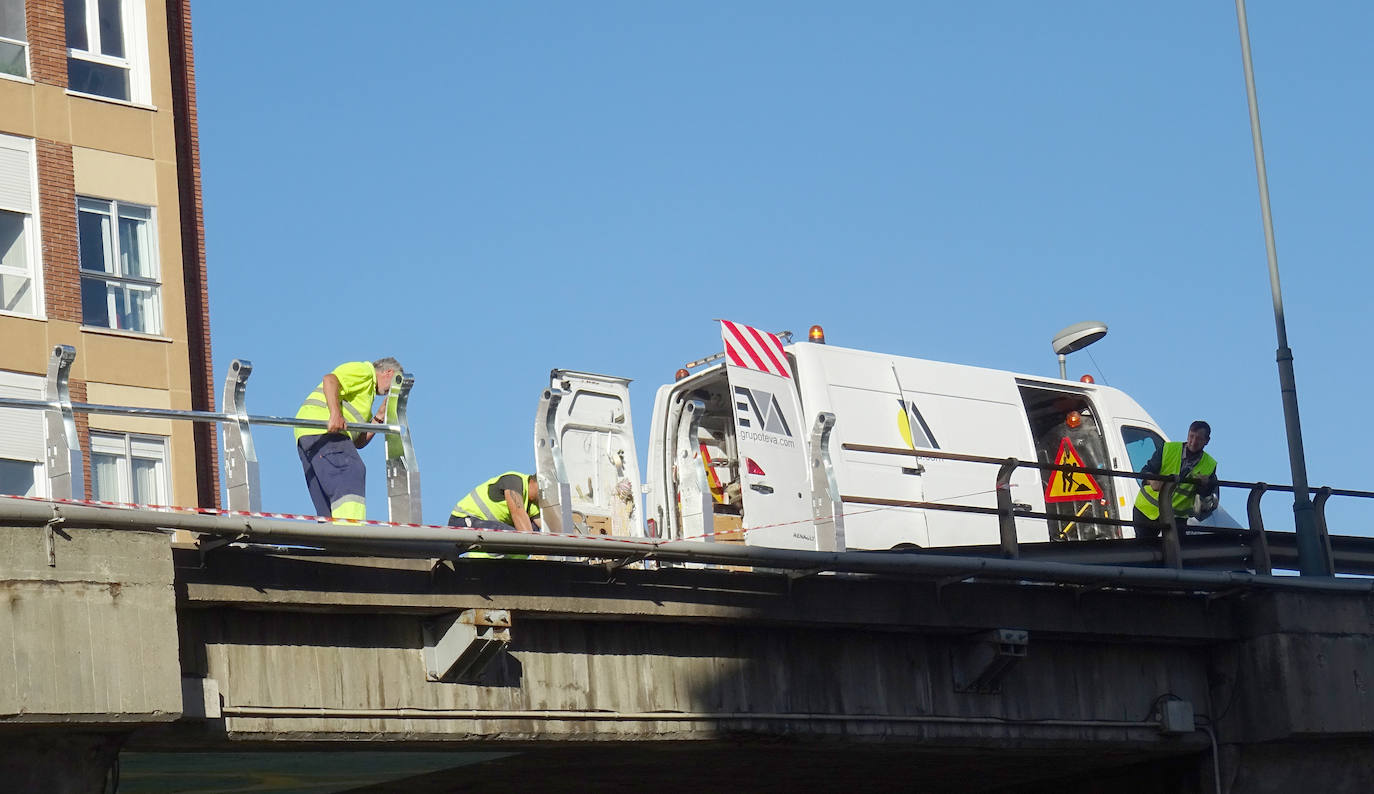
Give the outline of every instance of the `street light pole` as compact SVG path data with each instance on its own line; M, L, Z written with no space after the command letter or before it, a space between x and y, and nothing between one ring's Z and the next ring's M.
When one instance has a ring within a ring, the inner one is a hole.
M1325 531L1317 525L1310 497L1297 401L1292 352L1288 345L1270 204L1247 22L1244 0L1236 0L1236 6L1258 184L1278 345L1276 353L1294 493L1294 516L1300 573L1309 576L1332 576L1332 566L1329 540Z

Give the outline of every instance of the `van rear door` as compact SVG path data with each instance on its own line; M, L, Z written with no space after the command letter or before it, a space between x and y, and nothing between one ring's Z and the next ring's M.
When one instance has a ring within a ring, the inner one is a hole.
M780 548L817 549L816 534L810 501L810 463L806 447L808 427L804 424L788 360L777 337L736 323L722 322L722 333L725 344L729 393L736 433L744 526L747 544Z
M643 537L642 512L639 508L640 479L631 418L628 379L611 376L557 369L551 371L551 385L541 402L535 430L535 451L541 485L541 511L546 513L545 525L553 531Z

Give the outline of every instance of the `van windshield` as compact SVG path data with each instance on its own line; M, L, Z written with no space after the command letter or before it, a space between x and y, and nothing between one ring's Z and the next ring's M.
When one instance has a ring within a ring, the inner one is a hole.
M1132 471L1140 471L1155 453L1162 448L1163 440L1158 434L1151 430L1133 426L1122 426L1121 433L1130 461Z

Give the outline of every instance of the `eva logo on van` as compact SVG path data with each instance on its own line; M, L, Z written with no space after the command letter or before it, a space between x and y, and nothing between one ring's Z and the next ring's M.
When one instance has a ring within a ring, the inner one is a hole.
M735 404L737 420L741 428L754 428L770 433L791 437L792 433L785 419L784 413L775 395L765 390L734 386L736 400Z

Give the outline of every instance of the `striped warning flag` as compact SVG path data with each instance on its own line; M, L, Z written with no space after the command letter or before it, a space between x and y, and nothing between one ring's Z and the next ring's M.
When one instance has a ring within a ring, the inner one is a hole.
M768 373L786 378L791 378L781 341L776 335L748 326L721 320L721 330L726 358L729 365Z

